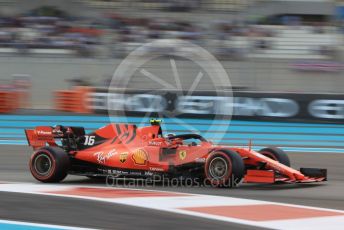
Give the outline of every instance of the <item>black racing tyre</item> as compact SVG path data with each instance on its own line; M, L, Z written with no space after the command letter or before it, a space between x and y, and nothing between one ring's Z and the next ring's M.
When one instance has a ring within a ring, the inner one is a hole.
M239 154L233 151L229 150L217 150L209 155L206 161L205 166L205 175L208 182L212 185L219 187L234 187L238 185L241 181L244 175L245 171L245 166L243 160Z
M268 148L264 148L258 151L260 153L263 155L272 159L279 162L280 163L289 167L290 167L290 160L288 156L283 150L276 147L266 147Z
M58 147L43 147L38 150L32 154L29 164L30 170L33 177L42 182L48 183L59 182L63 180L67 175L67 173L70 167L70 160L68 154L62 149Z

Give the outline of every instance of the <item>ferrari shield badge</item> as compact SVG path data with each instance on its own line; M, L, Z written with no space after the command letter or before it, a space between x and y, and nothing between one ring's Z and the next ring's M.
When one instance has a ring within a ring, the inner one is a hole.
M179 156L181 160L184 160L186 158L186 154L187 155L185 150L181 150L180 152L179 150Z

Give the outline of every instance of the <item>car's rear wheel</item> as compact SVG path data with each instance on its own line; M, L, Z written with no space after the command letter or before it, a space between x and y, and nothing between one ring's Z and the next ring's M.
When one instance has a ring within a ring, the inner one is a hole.
M66 152L62 149L57 147L43 147L35 152L31 157L29 164L30 170L33 177L42 182L59 182L65 178L70 166L70 162L69 157Z
M260 153L263 155L272 159L279 162L280 163L289 167L290 167L290 160L287 154L281 149L274 147L266 147L268 148L264 148L258 151Z
M210 154L206 161L205 168L205 173L207 181L212 185L220 187L233 187L239 184L244 175L245 167L242 159L240 155L234 151L228 150L220 150L214 152Z

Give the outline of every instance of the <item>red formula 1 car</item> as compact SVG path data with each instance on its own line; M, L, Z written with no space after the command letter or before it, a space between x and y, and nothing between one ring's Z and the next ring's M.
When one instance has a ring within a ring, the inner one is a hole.
M243 148L214 145L198 134L169 135L164 137L162 131L159 120L151 120L151 126L139 128L132 124L110 124L86 135L83 127L45 126L39 126L32 130L25 130L29 145L33 147L35 151L32 156L29 164L32 175L38 180L44 182L58 182L62 180L69 174L92 177L108 176L138 178L151 178L158 175L167 178L197 178L217 186L236 185L240 181L258 183L266 183L287 182L291 183L306 182L316 182L325 181L327 176L326 169L302 168L298 171L290 167L289 157L279 148L265 148L257 152L247 148Z

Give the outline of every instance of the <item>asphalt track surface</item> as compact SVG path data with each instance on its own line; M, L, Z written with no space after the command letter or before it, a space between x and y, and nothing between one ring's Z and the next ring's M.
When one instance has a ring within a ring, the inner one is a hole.
M247 226L200 218L121 205L70 198L43 196L15 193L2 193L0 195L0 219L16 220L40 223L94 228L111 229L174 229L178 228L197 229L252 229L252 226ZM336 153L289 153L293 168L303 167L319 167L328 169L328 182L316 184L282 185L258 185L254 184L244 185L234 189L222 189L195 187L169 187L161 185L145 187L135 187L140 188L194 193L199 194L217 195L253 199L287 203L344 210L344 154ZM28 168L28 161L32 150L25 146L18 146L0 145L0 181L39 183L32 178ZM81 177L70 176L62 183L84 185L91 184L99 186L106 184L102 181L93 180Z

